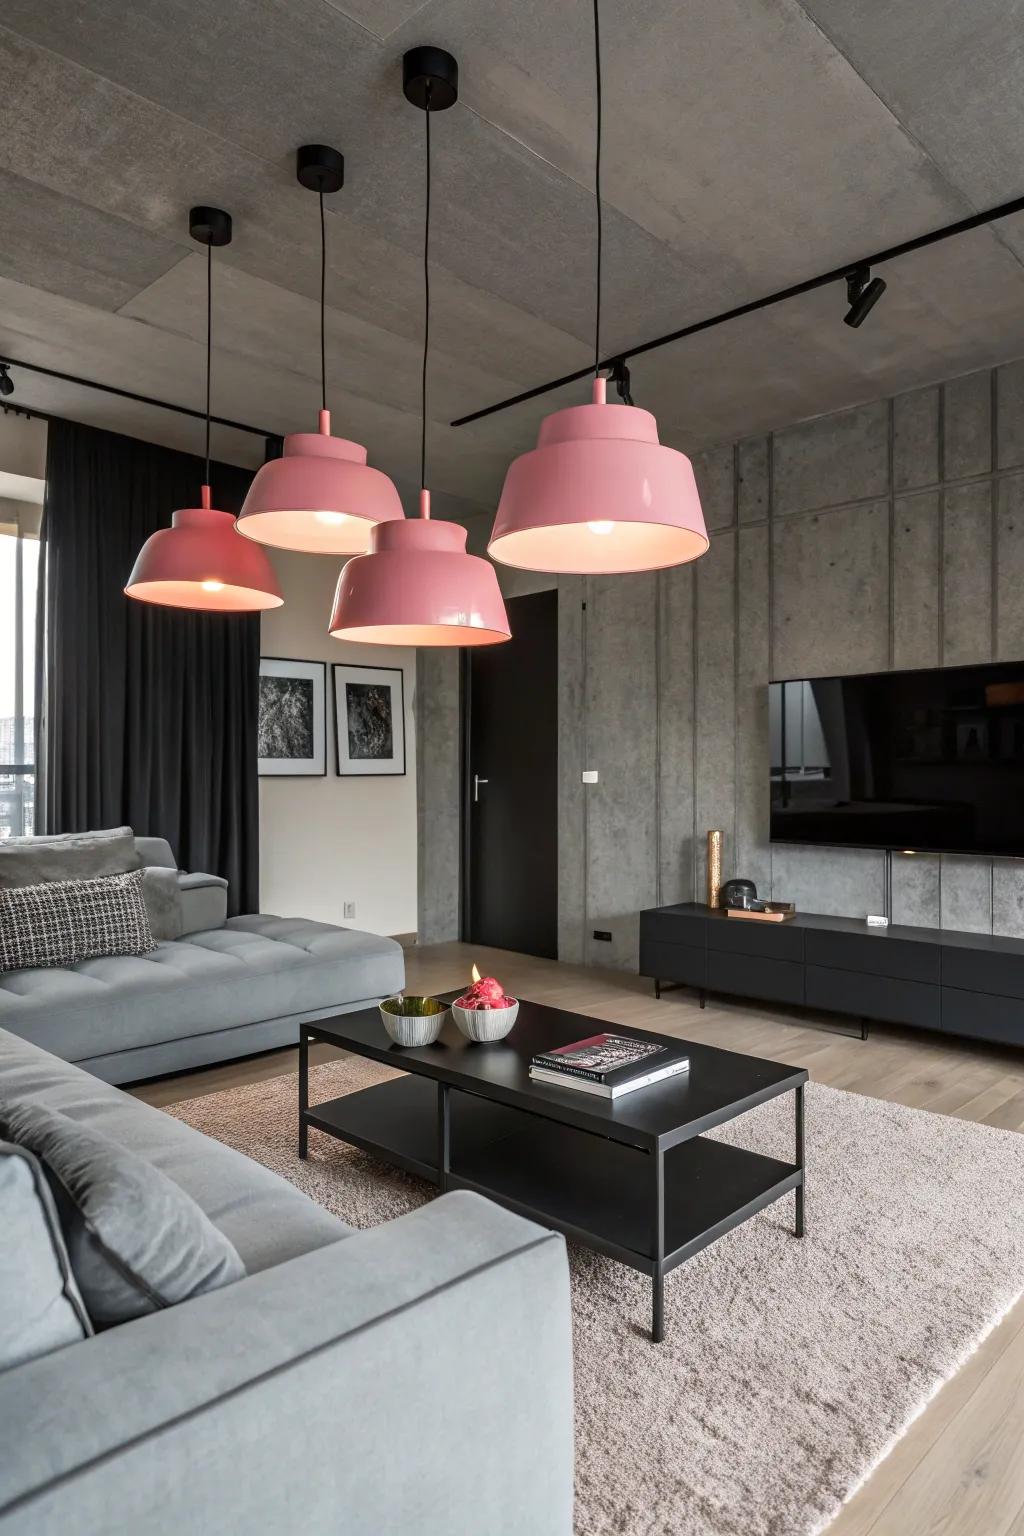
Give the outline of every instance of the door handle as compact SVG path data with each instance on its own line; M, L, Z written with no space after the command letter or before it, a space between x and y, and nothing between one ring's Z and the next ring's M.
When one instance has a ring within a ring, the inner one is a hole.
M476 804L479 800L479 785L489 783L489 780L474 773L474 788L473 799Z

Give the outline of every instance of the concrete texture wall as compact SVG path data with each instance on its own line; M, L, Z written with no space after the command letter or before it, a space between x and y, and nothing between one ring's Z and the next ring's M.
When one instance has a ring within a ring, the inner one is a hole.
M565 960L630 968L636 965L637 913L647 905L701 897L706 829L724 830L724 874L754 878L760 893L795 900L803 910L859 916L885 910L884 858L882 853L769 845L767 788L769 679L1020 658L1024 650L1024 362L1016 362L701 453L694 461L713 544L698 564L658 574L560 582L560 953ZM895 922L1024 936L1024 861L896 855L892 873L892 916ZM432 879L421 908L421 927L438 939L457 933L458 909ZM420 820L421 869L425 869L459 787L456 762L441 797ZM420 708L439 709L424 699L435 660L420 658ZM581 769L598 769L598 785L582 785ZM612 931L611 943L592 939L594 927ZM487 536L474 526L471 544Z

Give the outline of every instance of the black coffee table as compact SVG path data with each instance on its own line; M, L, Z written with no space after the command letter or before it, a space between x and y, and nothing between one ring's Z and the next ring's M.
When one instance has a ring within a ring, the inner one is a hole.
M533 1054L605 1029L661 1044L666 1037L522 1000L517 1024L504 1042L471 1045L449 1017L437 1044L408 1049L392 1045L375 1007L300 1026L299 1156L305 1158L310 1125L438 1185L440 1190L469 1189L653 1277L652 1340L663 1339L663 1281L668 1272L791 1190L796 1190L795 1236L804 1232L804 1092L807 1070L686 1041L690 1072L610 1102L591 1095L530 1082L527 1065ZM787 1091L795 1097L795 1161L782 1161L704 1137L703 1133ZM405 1076L327 1102L308 1105L308 1044L319 1040L396 1068Z

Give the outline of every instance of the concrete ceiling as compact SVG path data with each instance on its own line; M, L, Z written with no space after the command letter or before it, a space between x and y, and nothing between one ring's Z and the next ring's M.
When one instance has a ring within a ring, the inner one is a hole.
M543 412L581 397L580 387L453 432L449 418L585 363L591 351L593 282L591 18L586 0L94 0L4 0L0 30L0 352L196 407L203 399L204 260L186 234L189 205L215 202L235 215L235 242L216 258L214 410L278 432L309 428L318 400L316 201L293 182L294 148L307 140L334 143L346 153L348 185L329 202L329 376L336 431L367 443L372 460L408 488L418 480L423 120L400 94L401 52L423 41L448 47L461 59L461 103L434 121L435 214L429 477L442 507L458 516L495 503L508 457L530 445ZM605 352L729 307L1024 192L1020 150L1024 123L1024 0L617 0L602 10L605 66ZM690 451L1024 353L1024 217L893 264L885 297L859 332L843 327L839 285L637 360L633 394L658 414L664 439ZM200 424L14 370L17 402L197 450ZM214 450L239 463L259 462L260 440L222 430Z

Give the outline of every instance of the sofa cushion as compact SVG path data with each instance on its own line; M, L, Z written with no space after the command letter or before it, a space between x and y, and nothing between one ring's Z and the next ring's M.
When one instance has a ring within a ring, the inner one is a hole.
M0 843L0 888L35 885L42 882L89 879L128 872L141 868L142 859L136 848L134 835L130 826L111 829L81 833L5 839Z
M152 1164L97 1128L83 1125L44 1103L0 1098L0 1134L33 1152L46 1170L57 1205L73 1271L93 1324L98 1327L115 1325L178 1304L244 1278L245 1269L235 1249L190 1196Z
M157 866L144 866L141 872L142 890L153 938L158 941L179 939L183 932L183 913L179 874L176 869Z
M93 1330L72 1272L53 1197L40 1163L28 1149L0 1140L0 1371L89 1337Z
M0 1025L69 1060L92 1060L101 1055L273 1019L325 1017L342 1005L388 996L404 984L404 960L400 946L391 939L305 920L256 915L230 919L224 927L160 945L147 956L89 960L66 969L31 969L0 975Z
M187 935L223 927L227 920L227 901L228 881L220 877L202 872L179 872L177 876L181 914L181 935Z
M0 973L34 967L63 967L96 957L144 955L155 948L142 888L143 871L136 871L89 880L64 880L0 890Z
M146 1160L186 1191L234 1246L249 1275L346 1237L350 1229L283 1179L238 1152L24 1040L0 1029L0 1097L45 1104L103 1133ZM290 1126L282 1134L295 1134Z

